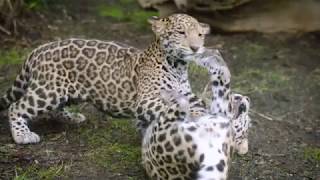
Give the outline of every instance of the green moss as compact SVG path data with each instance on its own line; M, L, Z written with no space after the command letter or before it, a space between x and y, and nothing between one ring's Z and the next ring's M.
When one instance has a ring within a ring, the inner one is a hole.
M8 50L1 50L0 53L0 65L8 64L13 65L19 64L23 63L26 57L27 51L28 50L21 50L12 49Z
M25 4L25 7L30 10L39 10L45 7L46 5L46 0L24 0Z
M148 18L152 17L153 16L158 16L158 13L157 12L149 11L144 11L140 10L142 11L135 11L131 13L130 17L130 21L131 21L139 27L143 28L148 27L149 27L148 23L147 22Z
M17 167L16 170L16 175L14 179L15 180L24 180L39 179L46 180L53 179L57 178L62 177L62 173L64 172L64 165L57 165L46 168L44 167L40 167L40 165L34 164L33 165L26 167L28 168Z
M110 17L114 18L118 20L127 20L127 16L123 8L117 5L113 5L115 6L104 6L100 7L99 14L100 16L105 17Z
M315 162L320 163L320 148L316 147L308 147L304 149L304 158L311 161Z

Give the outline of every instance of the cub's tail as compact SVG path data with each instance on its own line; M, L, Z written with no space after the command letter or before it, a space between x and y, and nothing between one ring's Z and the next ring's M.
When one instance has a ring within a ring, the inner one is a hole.
M25 94L31 74L31 70L28 62L30 62L29 60L32 58L33 54L34 53L30 54L27 60L24 64L21 71L17 76L13 84L0 99L0 111L2 111L6 109L14 102L18 100Z

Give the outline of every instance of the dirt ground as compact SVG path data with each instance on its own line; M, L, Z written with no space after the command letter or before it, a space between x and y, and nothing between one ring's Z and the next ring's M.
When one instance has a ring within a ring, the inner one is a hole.
M207 39L207 46L220 49L224 56L232 72L232 87L233 91L247 95L251 98L252 104L251 111L252 125L249 137L250 149L248 154L243 156L234 155L229 179L298 179L320 179L320 37L320 33L300 34L288 34L284 33L272 34L244 33L240 34L225 34L213 31ZM9 131L6 112L0 113L0 179L89 179L142 180L146 178L140 162L140 139L135 130L133 121L124 119L113 119L98 111L89 105L86 104L69 108L74 111L83 111L89 120L79 125L67 125L52 121L43 121L32 123L32 129L40 135L42 139L41 143L34 145L17 145L13 142ZM145 22L145 17L155 12L144 12L139 9L134 9L137 15L134 20L127 14L119 14L117 8L129 8L138 6L133 2L129 0L120 1L123 6L119 7L114 5L114 1L99 0L89 1L82 1L70 0L66 5L60 0L52 4L46 4L45 11L37 10L36 15L30 15L20 21L27 26L17 38L0 37L0 94L4 94L5 90L9 87L19 70L21 63L31 49L45 42L71 37L77 37L119 41L140 48L145 48L152 39L152 34ZM191 65L190 70L192 87L194 91L201 94L207 82L206 71Z

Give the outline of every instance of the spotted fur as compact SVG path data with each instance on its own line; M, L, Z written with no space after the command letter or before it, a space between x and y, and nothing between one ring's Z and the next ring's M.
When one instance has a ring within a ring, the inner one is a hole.
M204 103L191 93L187 72L188 62L203 50L204 37L209 31L208 25L200 23L195 19L185 14L176 14L165 18L152 17L149 21L155 34L155 40L143 51L122 44L97 40L69 39L45 44L32 51L22 68L13 85L0 100L0 111L9 107L9 122L14 141L19 144L36 143L40 141L40 137L28 128L27 122L44 113L55 112L61 117L74 122L81 122L86 118L82 115L68 112L63 108L67 105L87 101L108 114L117 117L136 117L138 129L143 134L149 123L158 118L165 106L161 100L160 95L160 89L170 90L174 89L185 95L189 100L192 107L191 110L193 114L201 114L206 112Z
M210 113L195 117L190 114L190 105L186 97L176 92L164 92L163 98L168 106L167 111L163 113L159 120L152 123L149 127L143 140L142 154L143 164L148 175L155 180L198 180L227 179L230 157L233 147L241 154L246 153L248 147L246 136L248 127L242 124L249 124L250 120L248 116L249 104L248 98L237 94L230 95L230 73L223 60L216 55L207 58L203 57L197 64L207 67L211 76L211 80L213 97Z

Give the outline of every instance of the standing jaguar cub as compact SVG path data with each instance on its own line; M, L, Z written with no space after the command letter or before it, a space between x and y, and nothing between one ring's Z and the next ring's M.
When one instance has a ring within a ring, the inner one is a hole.
M165 18L154 17L149 20L156 39L143 51L116 43L96 40L70 39L45 44L33 50L25 62L13 85L0 100L0 111L9 107L9 122L14 141L19 144L37 143L41 138L35 133L29 130L27 122L42 113L53 112L63 118L75 122L80 122L86 119L80 114L65 111L63 106L80 101L89 101L99 109L113 116L120 117L136 117L139 130L143 133L150 122L158 118L161 112L165 110L165 106L160 97L160 90L175 90L184 95L190 100L191 112L195 114L202 114L205 110L203 102L195 97L191 92L187 74L188 62L199 54L204 48L204 36L209 33L209 26L199 22L192 17L184 14L175 14Z

